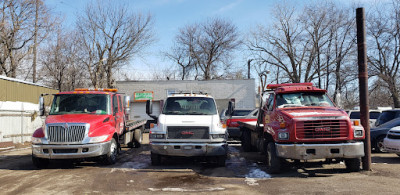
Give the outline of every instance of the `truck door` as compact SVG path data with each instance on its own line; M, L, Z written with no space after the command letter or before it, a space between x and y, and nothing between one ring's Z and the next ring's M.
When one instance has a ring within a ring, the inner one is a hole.
M122 125L121 127L121 119L123 123L123 121L123 116L121 116L121 112L118 110L120 110L119 105L118 97L119 96L115 95L113 97L113 113L114 117L115 125L116 132L120 135L122 131L121 132L121 128L123 128L123 124Z
M268 131L266 132L272 131L272 129L270 125L272 122L273 118L272 114L273 116L274 103L275 95L274 93L270 94L270 95L264 108L264 116L263 121L264 127L264 131Z

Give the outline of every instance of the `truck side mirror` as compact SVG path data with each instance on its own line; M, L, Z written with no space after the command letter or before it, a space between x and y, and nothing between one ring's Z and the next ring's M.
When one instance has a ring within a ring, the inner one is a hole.
M130 96L125 96L124 99L124 108L127 113L130 109Z
M151 100L147 100L146 103L146 112L148 115L152 114L153 109L152 106L152 101Z
M229 101L228 106L227 115L232 115L233 112L235 108L235 103L231 101Z
M40 116L44 116L45 114L44 98L43 96L40 96L39 99L39 114Z

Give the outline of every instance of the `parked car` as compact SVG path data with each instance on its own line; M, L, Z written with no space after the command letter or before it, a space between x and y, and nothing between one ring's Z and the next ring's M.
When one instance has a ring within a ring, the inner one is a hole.
M243 122L256 121L257 119L258 109L235 109L232 113L232 115L227 117L226 123L228 131L229 137L230 138L237 138L237 139L241 137L241 131L240 131L238 122L240 121Z
M400 126L400 118L396 118L381 125L377 127L373 128L372 127L370 132L371 138L371 146L374 151L379 152L385 152L383 143L388 131L396 127Z
M382 112L378 118L375 123L376 128L377 127L389 121L400 117L400 109L393 109L391 110L386 110L382 111Z
M377 120L380 115L382 111L380 110L370 110L369 113L369 118L370 126L371 128L375 127L376 120ZM347 112L349 113L348 114L350 118L350 120L353 122L358 120L361 125L360 118L360 110L351 110Z
M400 155L400 126L396 126L398 127L394 127L391 129L389 131L386 138L385 138L383 143L385 151L392 153L396 153L399 157Z

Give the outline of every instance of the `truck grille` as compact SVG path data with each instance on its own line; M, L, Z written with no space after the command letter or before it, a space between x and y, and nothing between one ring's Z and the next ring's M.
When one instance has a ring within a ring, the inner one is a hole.
M307 139L328 138L346 138L348 135L348 124L346 120L313 120L311 121L298 121L296 124L296 135L298 139Z
M85 136L86 130L86 124L68 124L63 123L65 124L49 125L48 125L47 129L47 133L49 141L50 142L62 142L66 143L73 142L82 142Z
M400 139L400 133L397 133L389 132L387 136L389 139Z
M167 139L209 139L209 127L177 127L171 126L167 128Z

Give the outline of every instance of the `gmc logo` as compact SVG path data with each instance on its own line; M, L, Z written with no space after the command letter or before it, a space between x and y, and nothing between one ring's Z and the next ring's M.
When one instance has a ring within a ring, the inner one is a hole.
M314 129L316 130L314 131L319 132L329 132L330 131L330 127L318 127Z
M182 131L181 134L184 135L194 135L194 132L190 131Z

